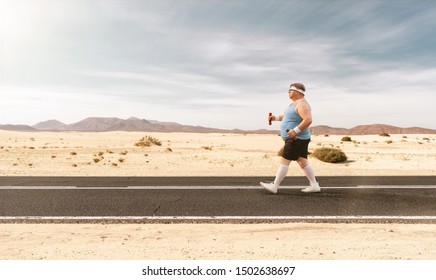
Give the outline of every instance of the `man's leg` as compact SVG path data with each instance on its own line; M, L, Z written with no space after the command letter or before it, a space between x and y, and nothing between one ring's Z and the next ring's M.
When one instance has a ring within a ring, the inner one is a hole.
M278 168L276 176L274 181L274 185L278 188L286 176L289 169L289 164L290 166L291 161L286 159L282 157L281 159L279 168Z
M301 168L311 184L312 184L316 183L316 179L314 173L314 172L308 160L304 158L300 157L297 161L300 167Z
M306 158L300 157L297 161L297 162L310 182L310 187L303 189L302 192L320 192L321 190L318 183L317 183L314 172L309 162Z
M260 183L264 188L267 191L274 194L277 193L278 188L286 176L290 165L291 161L286 159L282 157L281 159L279 168L278 168L274 182L270 183L264 183L262 182Z

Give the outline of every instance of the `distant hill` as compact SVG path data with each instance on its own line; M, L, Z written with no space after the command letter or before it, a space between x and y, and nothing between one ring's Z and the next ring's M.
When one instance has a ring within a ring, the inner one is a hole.
M36 131L36 129L30 126L26 125L14 125L9 124L5 125L0 125L0 130L4 130L19 131Z
M106 118L90 117L78 122L65 126L64 130L83 131L144 131L155 130L155 127L151 123L146 120L142 120L134 118L130 118L126 120L118 118Z
M144 119L140 119L132 117L126 120L117 118L95 118L88 118L76 123L64 127L63 130L84 131L138 131L161 132L200 132L198 133L207 132L223 132L229 130L225 130L195 126L182 125L177 123L169 122L149 121Z
M371 125L361 125L354 127L350 129L348 134L352 135L373 134L387 133L392 134L435 134L436 130L429 129L417 127L403 128L388 125L380 124L375 124Z
M344 128L336 128L324 125L317 125L319 126L314 126L310 128L312 134L317 135L327 135L325 134L334 135L339 135L348 134L348 129Z
M394 126L387 125L381 124L373 124L371 125L362 125L356 126L350 129L342 128L335 128L323 125L311 127L311 133L315 135L323 135L327 134L334 135L365 135L386 133L391 134L436 134L436 130L432 129L422 128L418 127L402 128Z
M268 134L278 134L278 130L268 130L264 129L247 131L238 129L230 130L198 126L184 125L174 122L162 122L155 120L148 120L131 117L127 119L113 118L90 117L72 124L65 124L56 120L50 120L38 123L33 126L21 125L0 125L0 130L31 131L92 131L96 132L109 131L135 131L158 132L182 132L205 133L245 133ZM356 126L350 129L344 128L337 128L324 125L314 126L310 128L313 135L361 135L386 133L393 134L436 134L436 130L417 127L403 128L381 124L374 124L370 125L362 125Z
M32 126L34 128L40 130L59 130L66 126L66 124L56 120L47 120L49 121L40 122Z

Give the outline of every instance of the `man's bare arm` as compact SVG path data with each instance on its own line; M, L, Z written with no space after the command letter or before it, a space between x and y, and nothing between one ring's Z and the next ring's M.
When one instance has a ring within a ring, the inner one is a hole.
M312 118L311 109L308 103L304 102L301 102L297 108L297 112L300 116L302 118L302 122L298 125L298 127L301 131L307 128L311 125L312 121Z

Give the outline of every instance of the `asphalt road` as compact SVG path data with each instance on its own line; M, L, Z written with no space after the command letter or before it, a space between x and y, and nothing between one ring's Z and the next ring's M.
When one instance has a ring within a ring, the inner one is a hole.
M322 189L322 193L308 194L301 193L300 189L308 184L305 177L287 177L277 195L271 195L263 192L258 184L260 180L271 180L274 178L256 177L0 177L0 221L5 222L186 222L262 222L287 221L336 222L395 222L436 223L436 176L423 176L417 177L401 176L387 177L317 177Z

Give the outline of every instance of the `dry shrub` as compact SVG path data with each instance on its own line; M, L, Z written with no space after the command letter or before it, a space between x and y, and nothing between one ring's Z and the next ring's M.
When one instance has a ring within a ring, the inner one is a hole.
M389 137L391 136L387 133L383 132L384 133L380 133L379 136L385 137Z
M159 146L163 145L160 143L162 142L157 139L153 137L149 136L146 136L142 138L136 143L135 142L135 146L142 147L150 147L151 145L155 145Z
M277 153L277 156L281 156L279 157L283 156L284 148L283 146Z
M315 149L315 150L312 154L314 157L324 162L333 163L343 162L347 160L347 157L343 151L339 149L333 148L327 148L323 148Z
M351 142L352 141L351 137L347 136L345 136L340 140L346 142Z

